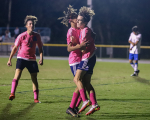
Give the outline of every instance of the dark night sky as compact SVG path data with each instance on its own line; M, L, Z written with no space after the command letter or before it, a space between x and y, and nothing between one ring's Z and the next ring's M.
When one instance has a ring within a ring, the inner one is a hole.
M97 38L95 42L98 44L128 44L128 39L131 32L131 28L135 25L138 25L143 36L142 45L150 45L149 39L150 37L149 31L150 25L150 7L149 9L150 0L93 0L93 8L96 14L93 18L93 29L97 34ZM68 28L62 24L60 22L57 18L63 16L63 11L66 10L69 5L73 5L74 8L78 9L83 6L87 6L87 0L12 0L12 11L11 18L10 27L23 27L24 25L24 19L26 15L34 15L38 17L39 21L38 21L36 26L39 27L47 27L51 28L52 33L51 34L51 43L66 43L66 35ZM6 27L8 20L8 4L9 0L0 0L1 4L0 5L0 27Z

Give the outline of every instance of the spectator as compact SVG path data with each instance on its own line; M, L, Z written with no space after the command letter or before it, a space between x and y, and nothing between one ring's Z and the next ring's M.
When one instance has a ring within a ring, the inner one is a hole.
M6 39L11 38L11 34L9 30L6 30L5 33L6 34L2 36L2 41L4 41Z
M2 40L2 36L0 36L0 42L4 41Z
M17 26L14 31L15 35L14 34L15 40L19 34L19 28Z

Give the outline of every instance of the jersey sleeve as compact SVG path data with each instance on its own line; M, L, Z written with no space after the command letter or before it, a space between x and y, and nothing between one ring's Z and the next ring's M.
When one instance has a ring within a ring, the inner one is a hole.
M131 32L129 39L129 41L132 41L132 34Z
M43 47L43 44L41 40L41 37L38 33L37 35L37 44L39 48Z
M20 47L21 41L22 36L20 34L16 39L14 45L18 47L19 45Z
M91 30L87 28L85 28L82 33L82 41L91 40L89 38L91 35Z
M73 36L73 30L71 29L69 29L67 35L67 44L69 45L71 41L70 37Z
M141 37L142 37L140 33L136 38L136 41L140 41Z

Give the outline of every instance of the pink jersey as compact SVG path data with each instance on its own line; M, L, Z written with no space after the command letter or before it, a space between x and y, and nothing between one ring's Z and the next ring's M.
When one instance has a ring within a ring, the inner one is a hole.
M30 61L34 60L35 62L36 58L36 54L35 56L36 50L36 43L40 49L42 46L43 46L40 35L38 33L34 32L32 33L34 34L30 35L26 32L28 31L22 33L16 38L15 42L15 46L19 47L19 52L18 50L17 58L21 58L27 60L32 60Z
M78 49L79 50L72 51L70 52L69 57L69 65L72 66L80 63L81 59L81 55L82 55L80 50ZM71 27L68 31L67 36L67 44L70 44L71 40L70 37L73 36L75 37L77 45L78 43L79 45L79 39L80 29L76 29Z
M94 42L94 38L92 37L92 33L93 34L91 29L89 27L85 27L85 28L81 30L79 40L81 44L83 41L89 40L90 44L90 45L86 47L86 49L82 54L82 60L85 60L91 57L94 53L96 49L95 46Z

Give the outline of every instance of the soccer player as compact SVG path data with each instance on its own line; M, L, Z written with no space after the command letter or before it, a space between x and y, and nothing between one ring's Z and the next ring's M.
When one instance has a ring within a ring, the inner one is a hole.
M22 72L25 67L27 68L31 76L31 77L33 84L34 102L36 103L40 103L40 101L38 99L39 93L37 77L37 73L39 72L38 65L37 65L35 52L36 48L36 43L38 46L40 55L40 59L38 63L41 65L43 65L43 46L40 35L37 33L33 31L35 27L35 25L37 21L37 17L29 15L30 16L26 16L25 21L24 19L25 26L27 29L28 30L22 33L16 38L13 49L12 50L9 59L7 63L8 66L12 66L12 64L11 60L14 55L19 47L19 50L17 56L17 60L15 74L14 78L12 82L11 93L9 97L9 100L11 100L15 99L15 93L18 83L19 80L21 76Z
M140 48L142 37L142 36L138 31L138 27L136 26L135 25L132 29L132 33L130 35L128 42L130 43L129 56L129 62L133 69L134 69L134 73L130 76L138 76L138 75L140 71L138 69L138 61L140 58L139 59L140 55L139 57L140 52ZM134 59L134 64L133 62Z
M67 49L69 53L70 51L69 58L69 65L73 75L75 76L76 72L78 66L81 61L82 53L81 54L81 49L85 49L85 48L88 44L87 45L88 41L84 41L84 42L80 44L79 41L80 30L81 29L77 28L77 16L78 16L76 12L75 13L76 9L73 9L71 5L69 5L67 13L63 12L65 13L65 17L61 17L57 19L63 19L61 23L65 24L67 27L69 22L71 26L69 29L67 33ZM78 114L78 105L79 107L81 100L82 102L81 95L80 97L79 92L77 88L76 88L73 94L72 100L70 105L66 112L67 113L74 117L78 117L77 112Z
M91 45L87 46L85 50L82 50L82 59L77 69L76 74L74 78L74 81L77 86L83 102L81 109L79 110L79 114L80 113L86 109L84 108L87 108L89 101L86 97L85 92L84 85L90 96L90 99L92 103L92 107L90 109L86 114L87 115L89 115L100 109L100 107L97 103L96 98L95 91L93 87L90 82L91 82L91 78L93 73L93 71L96 61L95 50L96 50L93 37L92 36L92 31L87 25L93 15L95 15L94 11L89 8L88 8L84 6L80 8L77 20L77 28L78 26L81 30L80 34L79 39L80 44L85 41L89 40L90 44ZM82 79L83 81L83 82L81 81ZM84 80L83 78L84 76Z

